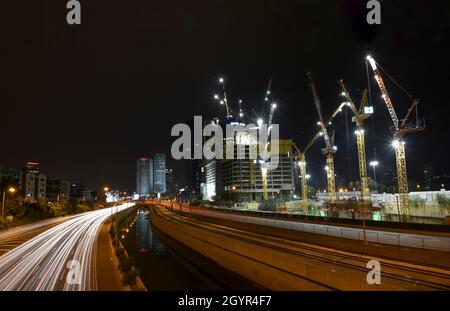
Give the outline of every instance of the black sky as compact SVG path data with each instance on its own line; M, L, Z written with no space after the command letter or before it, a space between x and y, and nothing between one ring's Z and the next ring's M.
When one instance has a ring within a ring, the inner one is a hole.
M273 122L281 123L282 136L293 137L299 146L303 146L314 133L317 118L305 77L306 72L313 71L322 101L326 116L339 104L337 79L343 77L356 102L360 99L356 90L367 87L364 57L368 52L413 95L421 98L420 112L427 120L427 132L406 138L410 178L421 179L424 162L434 163L436 173L450 173L448 142L450 138L448 127L450 109L447 90L450 80L450 11L448 2L386 0L382 2L382 25L370 26L365 23L365 0L329 0L189 1L162 1L134 0L124 1L82 1L82 25L67 26L65 1L8 1L2 4L1 84L0 89L0 130L1 134L0 165L20 168L26 160L40 161L42 170L50 176L58 176L73 181L82 181L95 189L106 183L114 187L134 189L135 175L135 158L142 154L171 151L170 129L175 123L188 121L196 110L206 117L224 114L210 97L217 89L217 77L222 75L226 77L232 99L242 98L251 105L260 105L268 79L273 78L273 93L280 107ZM372 83L376 143L379 161L385 166L393 165L393 153L388 145L390 120L376 86ZM335 125L339 150L336 156L338 174L347 175L343 120L340 116ZM394 85L387 83L400 117L404 115L410 102ZM318 171L323 164L320 154L321 141L311 152L311 161ZM180 182L183 176L183 164L170 161ZM371 126L368 122L369 139L368 158L372 158ZM354 176L357 171L355 145L352 150Z

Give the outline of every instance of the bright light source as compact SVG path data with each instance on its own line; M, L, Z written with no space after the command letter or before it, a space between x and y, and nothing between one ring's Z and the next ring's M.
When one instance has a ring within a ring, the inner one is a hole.
M327 166L326 165L324 169L327 171L329 170L329 167Z
M263 119L261 118L260 117L257 121L258 126L261 126L263 123Z
M219 83L224 83L224 79L223 78L219 78Z
M347 93L343 92L342 91L341 96L346 96L346 94Z
M382 94L382 98L385 99L386 98L386 94Z
M308 173L305 177L307 179L309 179L311 177Z
M331 120L330 122L328 122L329 125L333 125L332 124Z
M220 100L220 104L223 105L224 103L224 101L222 100Z
M240 112L239 115L241 118L242 118L244 114L242 113L244 112Z
M369 62L373 70L375 71L377 68L375 61L371 56L368 56L367 59Z
M367 55L366 58L368 60L372 59L372 56L371 55Z
M104 192L109 192L110 188L109 190L109 187L105 187L103 188Z
M374 167L379 165L379 162L375 160L373 162L372 160L369 164L369 165Z
M11 193L15 193L16 191L16 189L12 187L8 188L8 191Z
M269 89L266 93L268 94L266 95L270 95L271 93L271 91Z
M216 100L219 99L219 95L215 94L214 96L214 100L215 98Z
M319 125L320 127L321 123L320 121L316 123L318 124L316 125Z
M323 132L319 132L319 136L323 136Z
M267 98L266 96L265 101L268 101L268 97Z
M271 107L272 105L272 109L276 109L277 108L277 104L276 103L272 103Z
M243 100L239 99L239 103L242 103L242 101Z
M400 143L398 140L394 140L392 143L392 145L394 148L398 148Z
M337 149L337 146L333 146L333 150L336 151L337 151L338 147Z

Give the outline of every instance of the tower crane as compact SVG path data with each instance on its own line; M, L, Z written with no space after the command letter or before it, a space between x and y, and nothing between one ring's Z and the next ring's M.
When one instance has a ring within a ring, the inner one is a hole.
M301 190L300 197L301 195L302 204L306 210L307 204L307 182L306 159L306 155L309 150L319 137L323 136L322 130L320 130L307 144L302 152L294 142L293 146L297 153L294 158L300 159L298 163L300 168ZM327 126L331 124L331 123L337 115L347 104L346 102L342 102L329 118L326 123ZM333 149L336 150L336 148Z
M325 146L322 150L322 154L326 155L326 161L327 183L327 190L329 199L331 203L334 203L336 199L335 178L334 167L334 156L333 156L337 149L332 143L329 136L322 116L320 100L316 90L315 84L311 73L307 74L309 84L311 88L315 106L318 112L319 120L318 125L320 126L322 135L324 138Z
M375 79L381 91L383 98L392 120L393 126L391 129L393 136L393 146L395 150L396 160L397 175L399 198L400 196L400 208L403 214L408 214L408 190L407 171L406 164L405 143L402 139L404 135L408 133L421 131L425 129L425 127L419 124L417 108L418 99L412 98L412 103L405 117L399 121L392 101L385 86L384 82L378 68L382 69L370 54L366 59L369 63L374 73ZM411 114L414 109L416 109L416 124L414 125L406 124ZM397 85L399 84L394 81Z
M367 90L363 91L361 102L358 111L349 93L344 84L343 78L338 81L338 83L342 90L342 95L346 98L347 102L343 104L345 104L351 108L354 117L352 118L356 125L356 131L355 131L357 142L358 159L360 180L361 192L361 201L364 201L368 194L368 180L366 160L365 145L365 137L363 124L364 120L371 116L374 110L367 106Z

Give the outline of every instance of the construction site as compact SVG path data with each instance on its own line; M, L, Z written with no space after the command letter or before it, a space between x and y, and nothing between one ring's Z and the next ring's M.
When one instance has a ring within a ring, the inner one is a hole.
M429 223L437 224L448 222L449 209L438 202L450 198L450 192L443 188L439 191L421 191L419 184L411 190L408 184L407 153L414 150L407 150L405 136L425 131L425 119L419 115L419 99L413 96L398 82L371 56L361 57L361 66L366 72L367 83L364 89L348 88L342 77L336 82L339 91L334 100L334 107L325 107L333 113L325 116L320 93L312 73L308 72L304 84L310 89L311 101L317 113L317 121L313 121L306 127L315 129L309 138L305 134L300 137L274 140L266 143L264 149L270 151L272 145L277 144L277 165L276 169L268 169L269 164L259 156L255 159L250 156L251 144L258 144L247 131L234 133L234 145L243 148L245 156L231 158L204 160L201 167L203 177L201 187L201 199L215 206L246 210L342 218ZM259 130L264 124L270 130L277 121L277 111L280 103L275 102L272 87L273 79L270 79L264 94L261 112L247 107L244 100L230 98L225 79L221 76L218 80L219 92L213 95L214 101L224 107L225 117L215 118L210 122L223 127L228 124L244 126L253 123ZM372 123L371 131L388 132L391 156L395 159L394 183L388 191L377 183L375 169L378 164L375 146L372 160L367 157L367 122L375 113L389 115L390 121L388 130ZM338 182L335 167L335 155L338 149L334 139L339 135L345 135L347 140L348 167L357 166L358 180L347 178L346 182ZM408 109L400 111L392 100L386 82L405 96ZM309 164L310 159L321 159L326 177L311 187L311 176L321 176L322 172L313 171ZM345 113L345 128L334 126L335 120ZM357 163L351 161L349 144L355 144ZM372 107L376 96L382 99L383 106ZM321 145L320 154L311 147ZM374 173L369 177L368 166L372 167ZM351 118L351 123L347 121L347 113Z

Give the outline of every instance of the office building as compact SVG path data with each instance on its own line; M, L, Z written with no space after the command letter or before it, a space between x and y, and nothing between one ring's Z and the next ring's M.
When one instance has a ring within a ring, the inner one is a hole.
M137 159L136 178L136 190L137 194L141 197L149 196L153 191L153 160L149 157L141 157Z
M158 154L154 154L153 163L153 192L158 193L165 193L166 191L166 155L162 153L156 153Z
M91 190L87 187L84 185L80 183L76 184L72 184L70 187L70 193L69 195L70 199L78 202L85 203L87 202L92 203L96 201L97 199L97 194L96 192Z
M34 201L40 200L46 198L46 182L47 180L46 175L39 173L39 163L35 162L26 162L26 166L22 169L20 187L22 196L25 200Z
M65 200L69 199L70 195L70 190L71 186L70 182L61 180L56 178L49 178L47 179L46 188L46 196L47 200L51 202L55 202L61 200Z
M177 191L175 182L174 178L174 174L173 169L166 169L166 188L167 192L172 193L176 192Z

